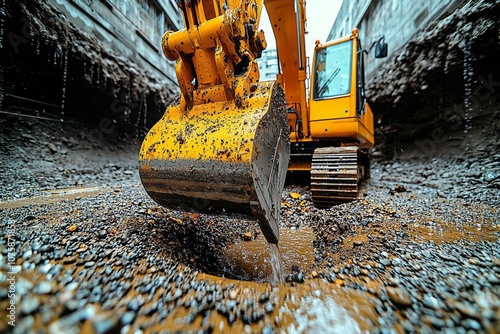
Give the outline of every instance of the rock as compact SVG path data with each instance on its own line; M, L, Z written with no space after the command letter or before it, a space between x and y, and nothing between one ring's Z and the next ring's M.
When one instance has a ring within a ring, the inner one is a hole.
M124 326L131 324L132 324L136 317L136 313L132 311L128 311L123 314L121 318L121 324Z
M235 300L237 298L238 294L238 290L230 290L229 294L229 298L233 300Z
M121 331L120 320L116 313L111 311L105 311L97 314L86 320L82 326L81 333L90 334L120 334Z
M51 153L53 154L58 152L58 149L56 145L52 143L48 143L47 145L49 148Z
M69 232L73 232L77 230L77 226L75 225L71 225L71 226L67 228L68 233Z
M39 294L47 294L51 293L54 287L52 283L47 281L41 281L34 287L34 291Z
M48 328L49 333L78 333L80 330L81 323L86 320L93 316L96 312L94 306L87 306L87 307L69 314L51 323Z
M411 306L412 302L408 294L398 287L386 287L387 294L392 303L401 308L406 308Z
M21 312L24 316L28 315L32 313L38 309L40 305L40 302L39 298L32 296L28 296L22 300L21 307Z
M247 241L251 241L253 237L253 233L249 231L250 232L246 232L244 235L244 240Z

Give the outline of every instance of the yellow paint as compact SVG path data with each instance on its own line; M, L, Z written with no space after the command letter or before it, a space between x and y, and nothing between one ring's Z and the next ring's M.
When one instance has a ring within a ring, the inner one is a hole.
M174 104L169 107L160 121L150 130L143 143L139 156L139 160L159 160L167 162L171 160L181 160L200 159L204 160L251 163L253 149L253 143L257 126L268 109L264 107L269 105L270 93L273 82L267 82L258 85L254 93L246 99L246 107L239 108L232 101L222 101L195 105L192 109L185 111L178 105Z
M170 31L165 32L162 39L162 48L165 56L170 60L177 61L176 70L177 79L181 90L181 100L180 109L190 109L193 105L225 100L233 102L237 99L244 99L259 79L258 65L255 60L257 55L265 46L265 40L262 34L248 35L250 25L255 33L262 4L262 0L239 1L235 0L224 1L204 0L192 2L184 1L179 5L183 8L185 28L176 32ZM238 71L235 66L241 64Z
M373 113L366 100L364 104L364 112L360 118L357 114L356 96L358 79L358 70L356 65L358 61L358 33L356 28L352 35L319 45L315 48L315 58L318 52L331 46L350 41L352 41L351 59L350 88L348 93L346 94L324 99L310 99L310 135L313 139L320 140L340 140L346 142L356 143L359 147L372 147L374 143L374 128ZM313 87L316 72L312 71L310 86ZM317 63L314 57L312 64ZM302 141L299 137L298 142Z
M297 1L298 12L296 12L295 1L287 0L266 0L265 5L272 26L281 65L281 69L282 73L277 75L277 80L284 86L288 107L292 107L296 109L302 121L303 133L307 135L309 132L309 114L307 94L306 90L307 70L307 64L305 44L305 1L301 0ZM297 25L296 15L298 15L299 27Z
M184 30L165 32L162 38L162 49L166 58L176 62L175 70L180 90L179 99L167 109L163 117L150 131L144 140L139 154L141 179L152 197L167 205L176 198L185 202L191 198L216 200L250 205L253 212L269 217L273 209L270 193L278 192L282 185L272 185L276 175L285 175L287 169L311 170L310 161L303 160L288 165L289 141L320 146L349 143L365 147L373 145L373 115L367 105L361 118L356 113L357 67L344 65L343 70L350 74L350 90L343 95L319 100L308 98L306 87L309 73L305 47L305 0L177 0L184 19ZM279 54L281 72L275 80L261 83L257 59L267 44L263 33L257 29L264 3L270 19ZM354 66L358 61L358 34L355 29L351 36L315 47L317 51L338 43L351 42L352 54L345 47L340 59L349 60ZM267 203L257 203L266 209L261 211L256 205L255 184ZM284 105L295 113L289 113L290 135L284 119ZM273 87L280 84L278 100L271 102ZM343 73L342 78L348 81L349 74ZM315 76L311 70L311 84ZM335 87L347 87L346 83Z

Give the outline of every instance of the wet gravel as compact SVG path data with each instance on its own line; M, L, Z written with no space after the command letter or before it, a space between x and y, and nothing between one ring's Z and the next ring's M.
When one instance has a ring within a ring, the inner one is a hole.
M3 115L0 121L0 158L2 162L0 184L2 191L0 197L1 201L44 195L47 190L80 186L97 185L104 187L128 182L137 171L137 162L134 156L138 155L141 139L137 136L123 136L119 137L114 133L102 133L99 127L79 122L70 122L64 123L17 118Z
M323 210L313 208L308 187L288 185L282 196L282 231L313 229L314 264L301 263L285 268L289 279L282 283L236 276L221 264L227 262L223 250L261 234L257 223L238 216L210 216L170 211L160 207L149 198L142 188L136 168L136 144L102 143L92 149L85 138L69 147L66 143L72 141L67 128L24 121L15 125L33 130L17 132L2 130L2 194L0 216L1 259L0 290L0 330L13 329L15 333L172 333L176 332L271 333L406 333L500 333L500 244L498 177L500 172L498 155L488 153L452 160L444 158L374 161L371 180L363 186L361 197L355 202ZM51 203L34 198L32 204L18 207L7 201L41 195L48 189L98 185L97 193L63 197ZM14 320L10 317L9 305L15 305ZM59 150L50 150L54 139ZM48 167L40 162L46 160L52 164ZM65 133L69 141L61 140Z

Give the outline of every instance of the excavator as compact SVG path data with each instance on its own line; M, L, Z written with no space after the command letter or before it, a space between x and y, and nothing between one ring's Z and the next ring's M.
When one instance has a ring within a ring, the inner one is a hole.
M305 49L306 17L304 0L177 0L184 22L184 30L165 32L162 38L162 50L167 59L174 61L180 94L167 108L163 116L148 132L139 151L139 174L144 188L151 198L164 207L190 212L222 212L240 213L256 218L264 236L270 244L278 244L281 197L287 174L294 171L310 171L313 203L318 206L330 206L356 197L358 182L369 172L367 151L374 143L373 115L364 95L364 51L360 46L357 28L350 36L315 46L313 58L313 70L309 71ZM260 82L258 60L267 44L263 31L258 29L263 7L267 11L276 42L280 68L275 80ZM387 54L387 45L380 40L376 49L380 55Z

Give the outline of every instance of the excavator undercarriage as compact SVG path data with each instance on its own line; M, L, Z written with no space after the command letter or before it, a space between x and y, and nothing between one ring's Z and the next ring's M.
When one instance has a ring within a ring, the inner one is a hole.
M369 177L369 161L368 152L361 149L356 146L346 146L344 147L331 147L319 148L315 150L312 158L311 169L311 188L313 204L317 207L331 207L332 205L355 201L358 195L360 183Z

